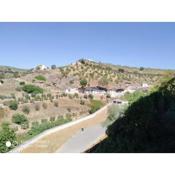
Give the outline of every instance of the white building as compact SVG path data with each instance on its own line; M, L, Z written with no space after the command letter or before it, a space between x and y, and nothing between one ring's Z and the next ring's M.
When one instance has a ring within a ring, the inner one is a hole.
M36 66L34 70L47 70L49 68L47 66L43 65L39 65L37 66Z
M143 83L142 86L144 88L149 88L149 85L147 83Z
M119 97L123 96L125 92L124 89L110 89L110 91L109 89L107 93L113 98L118 97Z
M65 93L68 94L72 94L79 93L78 89L76 88L69 88L65 90Z
M107 93L107 89L99 86L95 86L97 87L87 87L84 91L85 94L90 95L88 94L97 95L105 95Z

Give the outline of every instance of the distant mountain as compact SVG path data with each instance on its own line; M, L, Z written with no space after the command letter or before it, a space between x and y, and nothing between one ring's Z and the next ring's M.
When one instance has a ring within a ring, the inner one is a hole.
M0 79L5 78L14 78L12 77L16 78L20 76L20 75L24 75L29 72L31 72L29 70L25 69L18 68L9 66L0 66Z
M19 72L25 72L29 70L27 69L23 69L9 66L2 66L1 64L0 69L0 71L6 71Z

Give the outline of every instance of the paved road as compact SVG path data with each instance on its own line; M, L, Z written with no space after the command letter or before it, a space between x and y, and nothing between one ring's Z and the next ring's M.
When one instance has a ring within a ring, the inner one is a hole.
M56 134L58 134L62 131L67 129L68 130L69 130L74 127L77 127L78 129L78 126L82 125L83 128L86 125L93 125L90 123L94 123L93 126L95 125L102 120L106 120L105 119L107 116L107 110L111 103L108 104L101 109L96 112L95 113L88 116L66 124L47 130L30 140L20 145L14 149L9 152L15 153L24 152L55 152L58 148L54 151L55 148L50 150L49 146L53 143L57 141L55 139L56 137L57 139ZM77 130L78 131L79 131L81 127ZM96 119L97 121L97 122L95 121ZM44 144L45 148L43 146ZM74 134L73 132L72 135ZM43 141L44 139L44 143ZM55 144L54 146L56 146ZM52 137L53 136L55 137Z
M84 131L79 131L68 140L61 148L56 151L59 153L81 153L85 151L100 140L100 138L103 138L101 137L106 135L105 134L106 128L103 127L99 124L91 127L89 127L84 129Z

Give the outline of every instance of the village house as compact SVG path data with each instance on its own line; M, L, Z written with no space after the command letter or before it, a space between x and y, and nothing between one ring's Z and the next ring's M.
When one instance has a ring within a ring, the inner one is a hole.
M68 94L72 94L79 93L79 90L76 88L69 88L65 90L65 93Z
M107 92L107 88L102 87L98 86L94 86L96 87L88 87L84 89L84 93L88 95L90 94L95 95L105 95Z
M117 88L119 89L113 88L115 89L109 89L107 93L113 98L122 96L123 94L124 96L124 89L122 88Z

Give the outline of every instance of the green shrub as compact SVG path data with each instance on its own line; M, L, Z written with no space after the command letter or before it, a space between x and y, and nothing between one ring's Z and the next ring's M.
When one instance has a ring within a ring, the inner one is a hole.
M87 83L88 83L86 79L81 79L80 82L81 87L84 88L86 87Z
M18 109L18 105L17 101L10 101L9 108L13 110L17 110Z
M69 118L57 118L57 120L50 122L44 119L43 118L44 122L41 123L41 124L33 126L32 127L28 132L26 137L29 138L33 137L48 129L53 128L53 127L61 125L70 121L72 120Z
M22 114L14 114L12 118L12 122L17 124L20 125L25 123L29 121L28 120L26 116Z
M24 106L22 110L24 113L29 114L30 112L30 108L28 106Z
M91 100L89 113L91 114L95 112L100 109L103 105L103 103L99 100Z
M0 153L4 153L9 151L16 146L16 135L13 129L10 129L9 125L7 124L2 124L0 131ZM6 145L6 143L7 141L10 141L12 145L9 149Z
M19 83L21 86L25 85L25 82L23 81Z
M31 84L27 85L24 85L22 89L24 89L22 90L28 93L36 95L37 94L42 94L44 90L41 88L37 86L33 85L29 85Z
M34 78L37 80L42 81L46 81L46 78L44 76L40 75L39 75Z
M136 91L133 93L128 93L130 92L126 93L125 94L123 98L123 99L128 101L129 103L130 104L138 100L139 100L139 98L146 96L146 93L145 93L141 91Z

